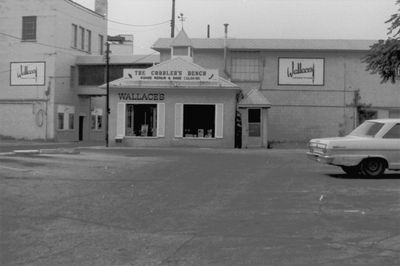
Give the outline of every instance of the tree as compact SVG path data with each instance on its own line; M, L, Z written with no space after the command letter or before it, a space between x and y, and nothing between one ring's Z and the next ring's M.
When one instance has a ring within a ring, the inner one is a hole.
M389 36L387 40L380 40L376 43L372 45L368 53L362 62L368 63L367 64L366 70L373 74L378 73L382 79L382 84L390 80L392 84L396 82L396 77L399 73L400 69L400 0L395 1L399 6L398 12L392 15L390 19L384 23L390 23L390 27L388 29L388 36Z

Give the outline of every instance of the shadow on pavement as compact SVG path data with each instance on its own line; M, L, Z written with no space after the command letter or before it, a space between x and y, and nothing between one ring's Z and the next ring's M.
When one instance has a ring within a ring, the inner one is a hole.
M399 179L400 181L400 173L387 173L383 175L380 177L374 177L376 178L371 177L359 176L354 176L343 173L344 174L325 174L328 176L333 178L342 179L373 179L377 180L381 179Z

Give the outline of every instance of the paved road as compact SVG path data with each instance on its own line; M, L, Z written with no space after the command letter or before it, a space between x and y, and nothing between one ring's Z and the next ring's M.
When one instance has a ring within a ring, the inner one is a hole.
M382 179L355 179L346 177L338 168L320 165L306 159L303 150L236 150L194 149L117 149L89 148L76 155L62 154L27 156L0 156L1 214L1 265L236 265L386 265L400 265L400 175L394 172L388 174Z

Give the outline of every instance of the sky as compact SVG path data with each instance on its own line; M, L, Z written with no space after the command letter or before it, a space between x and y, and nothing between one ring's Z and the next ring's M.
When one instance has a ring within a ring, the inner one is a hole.
M182 13L184 18L183 27L190 38L207 38L207 25L210 25L210 38L222 38L224 34L224 24L229 23L228 38L288 39L385 39L389 24L385 24L392 14L396 13L399 7L394 0L175 0L175 12L176 18ZM158 38L169 38L171 34L170 22L172 14L172 0L108 0L108 35L129 34L134 34L134 54L146 54L155 52L150 48ZM89 9L94 9L94 0L73 0ZM176 27L175 36L182 27L182 22L176 19Z

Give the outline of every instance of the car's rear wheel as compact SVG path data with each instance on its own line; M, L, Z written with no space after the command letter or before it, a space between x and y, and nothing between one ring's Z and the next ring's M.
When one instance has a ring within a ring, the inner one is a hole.
M356 166L341 166L342 170L346 173L351 176L359 176L361 174L360 170L360 166L358 165Z
M377 158L369 158L371 159L366 159L361 162L361 170L362 174L368 177L378 177L382 176L385 170L386 166L386 164L384 160Z

